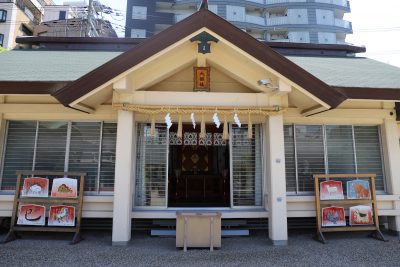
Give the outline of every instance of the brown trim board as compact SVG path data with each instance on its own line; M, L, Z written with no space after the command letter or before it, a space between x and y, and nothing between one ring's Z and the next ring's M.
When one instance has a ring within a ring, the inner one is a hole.
M400 88L375 88L353 87L337 87L333 86L332 88L333 88L349 98L350 99L359 99L382 100L392 100L396 101L396 100L400 101Z
M346 99L345 96L303 69L273 50L265 44L257 40L225 20L207 10L200 10L191 16L172 26L108 62L54 93L53 96L66 106L88 93L106 83L110 80L139 63L198 30L205 27L218 34L241 49L272 68L308 91L329 105L334 108Z
M50 95L60 89L66 86L68 82L31 82L27 81L23 82L7 82L9 81L4 82L0 81L0 94L10 94L8 95L17 94L45 94Z

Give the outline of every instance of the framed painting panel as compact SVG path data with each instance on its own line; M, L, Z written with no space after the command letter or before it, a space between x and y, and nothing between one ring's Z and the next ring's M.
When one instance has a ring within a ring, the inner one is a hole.
M345 226L346 226L345 214L344 209L343 207L326 207L322 209L322 226L325 227Z
M78 179L68 178L57 178L53 180L51 195L51 197L60 198L77 198L78 185L77 180Z
M48 197L49 185L49 180L46 178L34 177L24 178L23 187L21 193L22 198L23 197Z
M347 198L350 199L371 199L371 194L370 185L368 181L364 180L353 180L347 182Z
M24 205L20 205L19 208L17 224L21 225L45 226L45 206L38 205L32 204L28 204Z
M337 181L332 180L328 181L325 181L320 183L320 199L323 200L331 200L344 199L343 189L341 181Z
M350 217L349 221L350 225L354 226L357 225L370 225L374 224L373 219L371 206L358 205L360 206L356 206L350 207Z
M48 223L49 226L75 226L75 207L71 206L60 205L58 206L51 206L50 209Z

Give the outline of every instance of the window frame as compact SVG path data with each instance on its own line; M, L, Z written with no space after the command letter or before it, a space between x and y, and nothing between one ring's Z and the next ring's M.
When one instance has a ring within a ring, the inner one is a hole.
M288 123L283 126L290 126L293 130L293 144L294 148L295 172L295 179L296 191L286 191L286 194L290 196L306 196L313 195L315 191L299 191L299 186L298 163L297 147L296 136L296 126L318 126L322 127L322 132L324 155L324 162L325 174L329 174L329 164L327 144L327 137L326 128L330 126L351 126L352 132L352 138L354 163L355 173L358 173L358 165L357 158L356 141L354 131L354 127L363 127L361 126L377 127L378 136L378 140L380 148L380 156L382 168L383 185L384 189L375 191L379 194L387 194L387 185L385 167L384 149L382 139L382 129L380 125L364 124L357 125L353 124L304 124Z

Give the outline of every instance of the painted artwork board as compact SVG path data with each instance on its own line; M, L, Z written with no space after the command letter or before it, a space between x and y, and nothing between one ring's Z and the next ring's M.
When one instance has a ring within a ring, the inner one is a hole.
M373 218L372 210L371 206L359 205L360 206L356 206L350 207L350 211L349 216L350 216L349 221L350 225L354 226L359 225L374 225Z
M20 225L45 226L45 206L38 205L32 204L27 204L25 205L20 205L19 209L18 216L17 224Z
M320 183L320 199L323 200L333 200L344 199L343 189L341 181L337 181L332 180L328 181L325 181Z
M347 184L347 198L350 199L371 199L371 192L369 182L365 180L361 180L357 179L357 180L348 181Z
M75 207L71 206L60 205L58 206L51 206L50 208L48 222L48 226L75 226Z
M346 226L345 214L344 209L343 207L326 207L322 209L322 226L325 227L329 227Z
M21 197L48 197L49 191L49 181L47 178L35 177L24 178L23 187L21 193Z
M77 179L69 178L57 178L53 180L51 195L51 197L60 198L77 198L78 184Z

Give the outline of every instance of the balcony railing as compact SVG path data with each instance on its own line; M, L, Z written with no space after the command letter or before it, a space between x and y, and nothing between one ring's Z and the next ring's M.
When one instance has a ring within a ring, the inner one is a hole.
M251 23L259 25L265 26L265 19L262 17L255 16L251 15L246 15L245 19L247 23Z
M268 40L271 42L293 42L293 40L291 40L288 38L286 39L274 39Z
M267 22L266 25L269 26L282 25L289 24L289 18L287 16L283 16L281 17L275 17L269 18L265 21Z
M352 25L351 22L345 20L339 19L335 19L334 22L334 26L335 26L348 29L352 29Z
M347 0L315 0L315 2L319 3L323 3L336 5L338 6L349 7L349 4Z
M265 0L265 4L269 5L272 4L288 3L293 2L307 2L307 0Z
M247 1L256 3L260 4L264 4L264 0L247 0Z

